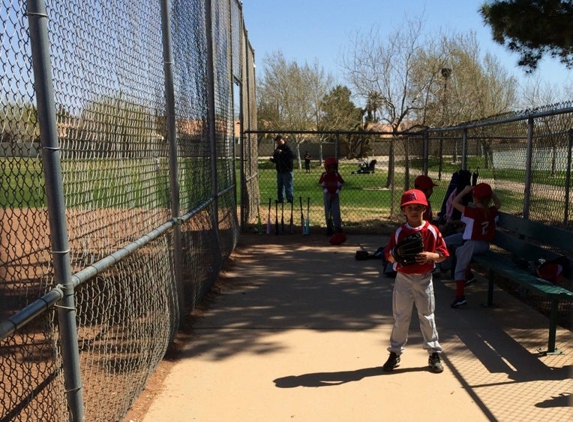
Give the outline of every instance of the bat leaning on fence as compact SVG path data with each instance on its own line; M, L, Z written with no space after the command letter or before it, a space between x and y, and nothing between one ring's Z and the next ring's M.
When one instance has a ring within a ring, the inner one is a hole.
M290 220L290 234L294 234L293 219L293 209L294 207L293 202L295 201L291 201L291 205Z
M260 206L258 202L257 203L257 231L259 235L262 235L262 225L260 211Z
M278 202L275 202L275 235L278 235L279 233L279 229L278 212Z
M307 213L305 223L305 235L309 235L310 233L310 222L309 218L310 208L310 197L308 197L307 200Z
M272 200L273 199L269 198L268 212L267 219L267 224L266 233L267 235L271 233L271 206Z
M300 208L301 226L302 233L304 236L305 232L305 224L303 208L303 201L302 197L303 196L299 197L300 201Z
M281 205L281 229L280 234L284 234L285 232L284 214L284 202L282 202Z

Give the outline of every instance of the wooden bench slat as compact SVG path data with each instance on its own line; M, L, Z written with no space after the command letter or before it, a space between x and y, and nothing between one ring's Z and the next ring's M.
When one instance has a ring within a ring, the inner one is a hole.
M506 213L500 212L499 217L498 226L529 237L548 244L568 252L573 252L573 234L569 231L556 227L550 226Z
M495 272L500 273L514 281L522 285L529 286L539 292L549 296L554 295L566 300L573 300L573 292L563 287L556 285L549 281L540 278L526 272L526 270L518 266L514 262L495 253L488 253L483 255L475 256L474 260L485 267L491 269Z

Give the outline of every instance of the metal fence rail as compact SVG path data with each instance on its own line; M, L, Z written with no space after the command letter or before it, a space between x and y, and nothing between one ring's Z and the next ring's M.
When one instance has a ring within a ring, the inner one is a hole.
M237 198L241 189L242 221L253 218L257 194L257 146L252 137L240 138L240 148L236 148L235 125L248 129L256 128L254 73L254 53L248 41L240 2L233 0L126 2L122 0L107 2L52 1L46 6L42 0L8 3L0 9L1 30L0 153L0 421L121 420L163 356L182 319L215 281L222 265L237 243L240 227ZM236 175L237 162L242 170Z

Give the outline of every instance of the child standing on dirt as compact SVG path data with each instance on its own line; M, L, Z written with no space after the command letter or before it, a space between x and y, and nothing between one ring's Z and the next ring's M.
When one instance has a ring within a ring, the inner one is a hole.
M473 255L487 252L495 236L496 220L501 203L489 184L485 183L479 183L475 187L467 186L453 199L453 207L461 212L461 220L465 225L463 233L457 233L445 238L449 247L459 246L455 249L455 266L454 279L456 283L456 297L450 307L455 308L468 304L463 289L474 279L469 266ZM461 202L463 197L471 191L474 206L464 206ZM493 199L493 206L489 205Z
M323 187L323 197L325 217L327 228L327 236L331 236L335 233L342 233L342 225L340 207L339 194L345 181L338 172L338 160L334 157L327 157L324 162L325 172L323 172L318 183Z
M407 342L413 306L415 305L418 313L420 328L424 341L423 346L429 353L429 367L432 372L439 373L443 371L440 355L442 351L434 318L435 303L432 274L436 264L446 259L449 255L445 242L438 228L422 218L428 204L425 194L421 190L413 189L403 193L401 200L401 209L407 220L394 233L384 251L385 257L388 262L394 263L394 268L397 272L393 292L393 311L394 323L390 339L389 358L383 366L383 371L390 372L400 364L400 357ZM425 250L415 256L415 263L410 265L403 265L397 262L394 256L394 248L401 241L416 232L420 232Z

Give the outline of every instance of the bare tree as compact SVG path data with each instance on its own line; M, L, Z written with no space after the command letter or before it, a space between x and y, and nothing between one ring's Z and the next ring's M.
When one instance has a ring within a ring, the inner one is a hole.
M418 52L424 49L428 44L423 34L423 21L419 19L408 19L388 37L381 37L379 27L374 24L366 34L357 32L351 36L349 47L342 57L342 66L346 76L356 95L363 100L372 115L380 122L388 124L393 134L390 143L388 174L386 188L392 188L394 184L395 146L398 133L405 120L424 109L427 89L426 84L414 84L412 78Z
M318 63L300 65L295 61L290 62L286 60L282 52L278 51L264 57L262 77L258 79L257 95L258 117L258 127L267 130L287 131L317 130L320 121L322 100L332 87L333 79L331 75L325 73ZM301 168L300 145L305 136L292 134L291 139L296 143L299 166Z
M474 31L472 31L464 34L451 35L441 34L440 42L427 49L418 53L412 74L413 86L425 87L425 106L421 113L417 113L416 120L422 126L449 126L494 115L511 110L516 104L517 81L506 71L494 57L489 54L482 55Z

